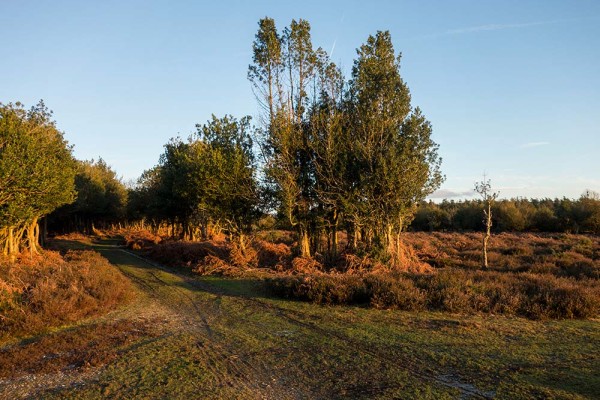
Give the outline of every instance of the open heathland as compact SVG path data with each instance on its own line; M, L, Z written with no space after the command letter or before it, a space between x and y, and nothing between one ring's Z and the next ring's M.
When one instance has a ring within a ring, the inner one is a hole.
M2 359L31 358L27 363L19 364L10 372L0 368L0 397L21 398L215 398L289 399L300 398L336 398L381 399L404 398L435 399L470 398L523 399L577 399L594 398L600 389L597 371L600 367L598 319L533 321L525 318L475 314L471 315L424 311L418 312L394 311L352 306L324 306L272 297L259 280L246 278L200 277L188 268L169 268L148 262L116 246L114 242L104 241L94 247L129 276L139 294L127 310L118 311L98 320L2 348ZM71 341L72 351L63 343Z
M197 242L173 241L147 241L143 254L161 263L187 268L201 275L250 276L262 275L274 295L326 304L366 304L377 308L411 310L438 310L456 313L471 313L478 312L524 316L533 319L558 318L594 318L600 314L600 241L597 236L564 234L502 234L493 236L489 253L490 269L481 269L481 235L474 233L407 233L403 235L404 247L403 265L392 266L352 253L340 252L340 258L328 264L318 257L310 258L294 257L296 244L289 241L285 231L259 234L243 252L233 244L224 240ZM136 248L138 241L130 237L130 247ZM269 237L276 242L267 242L264 237Z

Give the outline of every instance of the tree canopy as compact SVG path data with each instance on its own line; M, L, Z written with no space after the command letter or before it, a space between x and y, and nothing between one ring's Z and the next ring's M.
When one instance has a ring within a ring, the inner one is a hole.
M19 103L0 104L0 247L4 254L13 255L25 248L37 252L38 220L62 205L73 202L75 194L74 188L75 162L71 153L71 149L51 118L52 114L41 100L37 105L27 110Z
M172 235L175 235L175 225L179 226L178 236L184 239L208 238L210 230L220 230L224 228L232 235L242 240L258 216L259 191L255 175L255 165L250 132L250 117L245 117L239 120L229 115L219 118L214 116L204 125L197 124L197 132L185 141L179 138L174 138L167 144L157 166L145 172L140 179L136 188L130 193L131 203L130 212L145 216L154 224L166 222L172 226Z

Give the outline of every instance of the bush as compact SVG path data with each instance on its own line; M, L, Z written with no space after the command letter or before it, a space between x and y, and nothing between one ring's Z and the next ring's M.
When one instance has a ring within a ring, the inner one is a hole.
M435 274L427 275L387 273L369 273L362 275L334 274L309 274L294 276L282 276L268 279L267 283L275 295L323 304L361 304L383 309L416 310L426 309L468 314L480 312L524 316L532 319L591 318L598 316L600 312L600 289L594 280L579 280L527 273L521 273L469 271L460 269L447 269Z
M131 289L130 282L114 267L98 253L91 251L70 251L63 258L56 252L47 251L40 257L23 256L14 264L5 259L0 261L0 335L29 334L43 331L51 327L73 322L86 317L103 313L115 308L130 297Z
M401 277L395 278L389 275L381 274L372 274L367 276L364 280L367 292L370 298L370 305L376 308L383 309L420 310L424 308L426 297L424 292L415 286L411 280Z

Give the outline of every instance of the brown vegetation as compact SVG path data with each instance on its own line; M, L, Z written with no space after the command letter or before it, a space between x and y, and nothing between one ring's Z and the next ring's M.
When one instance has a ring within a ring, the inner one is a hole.
M131 288L129 281L105 259L94 251L70 251L63 257L57 252L45 251L41 256L23 255L13 263L7 258L0 260L0 335L31 334L46 330L51 327L73 322L89 316L103 313L116 307L130 296Z
M295 276L281 276L267 280L275 294L287 298L294 298L322 304L368 304L376 308L408 310L438 310L456 313L471 313L478 312L525 316L533 319L588 318L597 316L600 312L600 288L596 280L579 280L527 273L506 273L444 269L438 273L425 275L389 273L385 274L369 273L362 276L338 274L323 275L307 274Z
M505 233L501 233L491 237L488 257L490 270L502 272L527 272L554 275L560 277L567 277L600 279L600 237L589 235L559 234ZM476 269L480 268L481 233L424 233L406 233L405 241L415 249L419 258L435 267L456 267L466 269Z
M242 249L237 243L224 240L209 240L200 242L184 241L163 241L158 237L142 240L138 238L148 237L152 238L151 234L137 233L125 234L128 247L134 250L143 250L145 255L165 265L181 267L186 266L203 275L220 275L239 276L245 271L258 269L265 271L289 274L312 273L338 273L359 274L377 271L383 272L396 271L416 273L429 273L433 270L428 264L421 262L413 248L400 243L395 263L387 264L366 256L361 256L348 252L341 252L334 262L325 263L323 255L317 254L313 257L297 257L298 244L290 241L287 232L260 233ZM276 242L271 242L262 238L268 238Z
M143 248L147 247L152 244L157 244L161 242L161 237L152 233L145 229L137 229L133 230L125 230L122 232L128 248L135 250L139 250Z
M490 271L481 271L481 235L474 233L465 234L451 233L408 233L403 236L408 249L413 248L420 259L436 267L432 273L413 273L432 271L427 270L404 273L382 269L379 263L351 254L345 255L350 274L321 274L307 273L297 276L276 277L269 280L269 285L277 295L325 304L368 304L375 307L408 310L424 309L463 313L483 312L523 316L534 319L557 318L588 318L600 315L600 238L592 236L559 234L554 235L514 234L503 233L492 238L489 252Z
M416 310L437 310L459 313L481 312L523 316L534 319L555 318L589 318L600 314L600 239L593 236L561 234L545 235L501 233L490 240L489 259L489 270L481 271L481 233L405 233L399 253L399 263L384 263L365 255L343 251L333 263L325 263L318 254L312 258L294 257L294 243L279 239L286 236L275 232L261 232L243 251L237 246L225 241L185 242L163 242L146 246L146 254L159 262L174 266L186 266L201 275L241 276L257 269L266 273L266 282L275 295L326 304L358 304L387 309ZM342 234L340 242L343 247L345 240ZM274 244L266 239L277 240Z
M77 329L64 331L40 337L31 342L7 347L0 350L0 379L26 374L50 373L64 371L81 370L106 364L117 357L121 347L134 342L141 337L156 336L153 328L149 322L122 320L110 323L86 326Z

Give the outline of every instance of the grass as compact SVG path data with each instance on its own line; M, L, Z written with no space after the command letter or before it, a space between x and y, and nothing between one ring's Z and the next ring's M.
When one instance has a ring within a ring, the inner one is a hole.
M143 398L212 398L216 399L257 398L366 398L390 399L397 398L437 399L473 398L522 399L538 398L559 399L595 398L600 391L600 323L597 319L536 321L512 316L451 314L447 312L382 310L357 306L322 305L271 297L266 287L255 279L219 277L199 277L187 269L172 269L155 266L104 242L94 247L133 281L140 293L127 310L118 311L99 322L53 333L50 337L43 335L6 349L3 357L12 352L46 348L51 353L69 357L68 347L54 347L54 343L67 343L73 336L82 337L72 346L87 349L84 356L39 369L46 372L59 370L73 377L70 382L39 387L22 397L99 399L108 397L120 399ZM4 381L0 381L0 397L20 398L2 387ZM94 372L91 378L85 378L86 371ZM88 365L78 360L94 360Z

